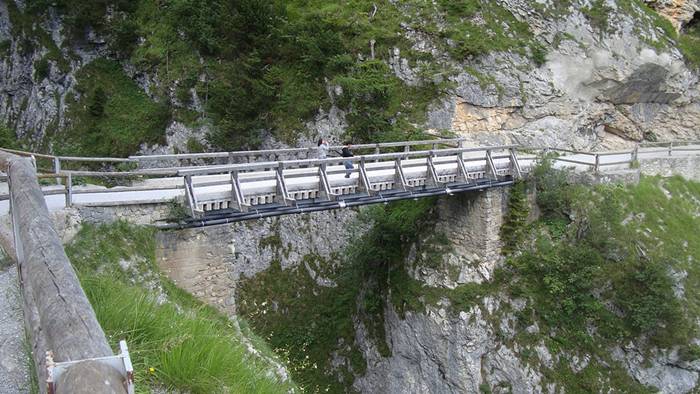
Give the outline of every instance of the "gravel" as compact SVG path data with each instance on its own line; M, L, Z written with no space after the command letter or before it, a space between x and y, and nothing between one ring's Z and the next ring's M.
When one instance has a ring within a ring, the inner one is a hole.
M0 266L0 394L30 393L29 367L30 362L24 347L25 339L21 301L18 286L16 266Z

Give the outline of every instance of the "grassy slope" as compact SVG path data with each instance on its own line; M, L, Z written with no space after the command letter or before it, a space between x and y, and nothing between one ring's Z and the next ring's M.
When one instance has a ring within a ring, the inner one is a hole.
M160 273L155 263L154 230L118 222L112 225L96 226L85 225L71 244L67 246L67 252L80 277L83 286L96 312L99 321L113 346L121 339L126 339L130 349L138 391L147 392L157 387L194 393L228 392L237 393L283 393L294 387L289 383L281 383L270 374L270 366L256 357L249 355L233 322L210 307L206 306L175 286ZM251 337L258 350L271 354L262 341ZM129 261L131 266L125 270L119 264ZM242 324L242 330L249 334L246 324Z
M140 144L164 143L164 131L170 119L169 108L165 105L156 103L149 99L136 83L124 73L120 64L114 61L105 59L97 59L80 70L76 76L79 82L76 89L80 96L78 101L70 101L67 116L71 120L69 127L53 136L53 144L57 152L67 154L125 157L138 150Z
M522 344L535 343L541 340L540 336L527 334L523 329L537 322L541 331L549 333L544 339L550 350L556 353L593 355L591 364L575 378L568 366L562 364L544 372L547 378L564 384L568 391L585 392L605 390L610 387L623 391L643 392L649 389L640 386L624 373L620 365L610 359L609 347L636 340L644 353L653 347L677 347L688 361L697 358L697 348L689 344L691 339L697 337L697 328L694 323L699 315L697 283L700 276L700 239L692 235L700 224L700 184L680 179L643 178L639 185L627 187L608 185L591 188L565 185L564 178L549 172L542 172L538 189L538 202L545 215L541 219L522 228L519 247L509 256L507 269L515 278L506 286L511 296L530 299L528 307L517 315L519 331L515 341ZM682 300L674 297L674 273L686 272L688 277L679 279L686 291Z

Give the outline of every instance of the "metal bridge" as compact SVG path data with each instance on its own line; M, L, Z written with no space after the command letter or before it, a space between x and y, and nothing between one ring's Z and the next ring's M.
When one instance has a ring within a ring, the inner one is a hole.
M465 147L462 138L358 145L352 148L360 155L349 158L334 157L321 160L310 158L317 151L313 148L143 156L119 158L66 157L15 151L11 153L33 157L41 177L57 183L43 188L50 209L73 205L122 205L167 202L175 198L183 202L190 215L184 221L171 227L210 225L282 215L340 208L480 190L512 184L515 180L526 175L543 152L553 152L556 166L596 172L624 169L642 160L663 157L680 157L700 153L700 145L694 142L645 144L626 151L604 152L585 152L562 149L505 145L481 147ZM75 177L100 177L138 179L132 186L110 188L74 185ZM87 171L76 168L76 162L96 162L104 164L125 164L137 168L125 171ZM344 168L343 161L349 161L354 167L349 171ZM0 195L0 214L3 201L7 195Z

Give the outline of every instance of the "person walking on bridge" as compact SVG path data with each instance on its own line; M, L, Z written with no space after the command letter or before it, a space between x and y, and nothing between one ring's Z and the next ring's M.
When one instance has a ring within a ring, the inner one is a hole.
M341 156L345 158L353 157L354 156L352 150L351 151L352 146L350 142L346 142L344 147L342 149ZM349 160L344 160L343 163L345 167L346 171L345 178L350 178L350 176L354 167L351 161Z
M328 143L325 139L321 138L319 138L318 143L318 159L326 159L328 155L329 151L330 148Z

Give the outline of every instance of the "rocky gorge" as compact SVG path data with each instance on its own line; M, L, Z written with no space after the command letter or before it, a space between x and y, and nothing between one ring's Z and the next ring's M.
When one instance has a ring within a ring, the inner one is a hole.
M500 0L495 2L435 2L426 9L412 1L368 2L347 30L368 25L367 34L377 34L377 48L367 40L347 51L352 57L328 56L353 66L320 66L326 73L310 83L319 95L298 120L279 115L303 99L284 95L305 84L279 70L259 80L278 89L266 99L280 105L254 115L254 136L216 133L240 119L215 106L222 89L241 92L213 63L230 61L225 50L208 49L186 29L162 32L146 10L108 4L96 13L75 16L65 9L71 4L11 0L0 4L0 116L15 146L55 152L110 154L89 149L104 143L127 147L116 154L178 152L231 148L220 141L242 140L242 147L308 145L321 136L332 140L403 137L418 129L422 135L457 135L474 144L512 143L579 149L614 149L645 141L692 140L700 137L700 75L692 51L680 43L698 27L699 1ZM644 392L685 393L697 390L700 367L698 335L658 342L659 332L638 332L608 315L624 320L610 281L579 292L593 295L602 318L590 318L581 323L589 339L559 331L552 309L537 306L543 296L532 284L510 286L533 267L515 262L535 241L521 238L522 250L510 256L501 228L512 219L512 191L499 190L380 209L302 215L213 228L157 233L155 251L156 264L176 284L228 316L245 318L281 359L293 381L310 392L516 392ZM675 245L682 255L664 254L679 300L692 306L685 313L698 325L694 293L697 240L686 234ZM568 206L565 220L548 218L530 189L527 199L529 231L557 241L569 229L588 228ZM660 215L659 224L650 222L657 214L631 208L625 223L638 223L640 233L650 235L635 245L648 254L654 243L672 245L661 234L675 223L673 217ZM697 190L667 182L647 186L655 197L667 190L690 213L682 219L697 224ZM80 223L112 223L115 217L93 215L87 209L64 220L75 234ZM400 27L399 38L381 33L382 22ZM120 21L132 22L137 38L118 30ZM252 64L271 70L277 59ZM624 334L607 336L605 324ZM484 49L471 46L491 41L495 48ZM566 297L552 286L549 298ZM340 13L314 16L327 21ZM178 39L162 44L171 32ZM119 139L109 136L123 126ZM347 67L346 74L327 71ZM361 134L374 128L390 131ZM666 320L657 326L671 331ZM362 123L363 116L380 125Z

